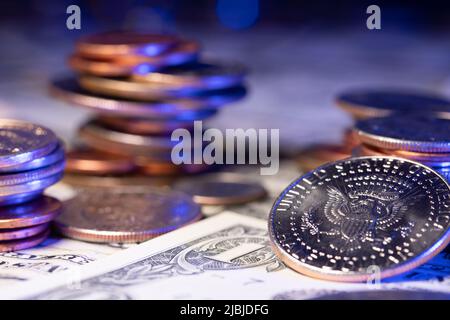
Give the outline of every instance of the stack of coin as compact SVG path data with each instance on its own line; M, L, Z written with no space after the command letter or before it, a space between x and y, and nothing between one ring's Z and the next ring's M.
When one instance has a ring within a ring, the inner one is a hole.
M79 76L54 80L51 86L51 93L58 98L95 111L98 115L82 126L79 131L79 139L90 149L68 153L68 163L67 170L72 173L103 174L125 174L134 170L150 176L170 175L202 172L209 166L195 165L175 165L171 160L171 149L177 143L171 140L173 130L180 128L192 131L196 120L204 120L214 116L221 107L244 97L246 93L244 84L245 70L240 65L200 60L200 48L196 42L173 36L148 34L133 32L116 32L114 33L98 34L82 38L76 45L74 54L69 58L69 65Z
M0 226L0 251L11 251L31 247L41 242L46 238L48 231L48 223L60 212L61 204L53 198L42 196L43 190L61 180L64 171L65 157L62 144L51 130L39 125L16 120L0 119Z
M424 116L416 116L398 115L396 114L388 117L367 119L357 122L355 126L355 132L362 144L355 150L355 154L367 156L383 156L390 155L416 161L428 166L441 174L448 180L450 180L450 120Z
M446 98L430 92L421 91L382 89L355 89L344 92L335 99L336 105L349 114L356 121L365 119L386 117L395 114L426 114L434 117L450 119L450 101ZM358 140L353 132L352 127L346 130L341 144L330 145L324 144L315 145L304 150L298 155L298 163L303 172L307 172L325 163L350 157L354 148L360 144ZM382 153L369 152L364 146L362 155L381 155ZM413 155L407 154L406 158L422 161L423 157L416 159ZM443 169L441 169L442 173L450 174ZM440 162L440 167L446 162ZM430 159L425 159L425 163Z
M424 113L442 118L450 118L450 100L437 94L421 91L382 89L361 89L357 90L350 90L339 95L336 99L336 104L342 109L352 115L354 119L358 120L376 117L385 117L395 113L410 114Z

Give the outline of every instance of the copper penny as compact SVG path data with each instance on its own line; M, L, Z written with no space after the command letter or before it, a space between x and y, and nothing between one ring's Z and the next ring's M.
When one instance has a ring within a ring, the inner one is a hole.
M89 109L105 115L118 115L128 117L143 117L153 119L168 119L189 120L204 119L214 114L221 105L233 102L244 97L247 91L243 88L221 95L213 95L205 97L192 97L180 99L156 100L138 101L127 97L123 98L111 97L107 95L94 94L89 91L82 88L74 77L66 77L53 80L49 88L50 94L63 101Z
M113 32L101 33L87 36L82 38L77 42L75 51L81 55L88 57L115 57L123 55L130 55L155 56L159 55L173 47L180 41L176 36L122 31L118 32Z
M197 220L201 217L201 209L189 196L182 193L163 189L135 187L121 187L117 188L89 188L79 189L77 195L64 203L64 209L61 215L55 220L56 229L65 236L81 240L95 242L140 242L181 227L187 224Z
M8 252L22 250L34 247L38 245L43 242L47 238L49 234L49 230L47 228L47 230L41 233L27 238L16 240L0 241L0 252Z
M316 145L303 150L300 153L297 157L297 161L300 167L303 171L307 172L320 166L326 163L343 159L347 158L351 156L351 148L347 146L335 145L327 145Z
M129 55L106 57L88 57L77 54L71 55L68 60L69 66L76 71L93 75L110 77L127 76L131 75L134 69L141 64L151 64L151 69L156 70L167 65L175 65L188 62L196 58L199 48L197 44L193 42L184 42L168 53L153 57L133 55Z
M172 147L178 142L172 141L170 136L140 135L123 132L109 128L94 120L87 123L79 129L79 136L87 145L97 149L115 153L123 153L133 155L145 155L149 153L156 153L161 152L170 153Z
M133 66L126 65L118 63L112 59L96 59L78 56L79 55L71 55L68 60L69 66L74 70L81 73L85 73L100 76L109 76L113 77L118 76L126 76L132 72Z
M109 116L102 116L98 118L99 122L104 124L114 129L124 132L143 135L149 135L154 134L159 135L172 133L175 129L182 128L190 130L193 128L193 121L160 120L156 120L141 118L115 117Z
M13 229L1 229L0 232L0 241L11 240L21 239L31 237L41 233L49 228L49 224L47 223L43 224L29 227Z
M131 172L134 168L133 161L128 157L110 154L94 150L84 149L78 149L67 152L67 160L66 171L72 173L77 173L96 174L100 175L105 174L122 174Z
M360 142L358 138L355 133L354 134L353 128L347 128L344 133L343 142L344 146L350 149L355 147L359 145L360 143Z
M0 229L10 229L26 227L39 225L50 222L60 213L62 205L61 202L52 197L42 196L35 200L18 205L3 207L0 208Z
M182 165L176 165L169 161L165 162L161 161L156 161L138 157L135 160L135 162L139 172L148 175L153 176L157 176L176 175L182 173Z

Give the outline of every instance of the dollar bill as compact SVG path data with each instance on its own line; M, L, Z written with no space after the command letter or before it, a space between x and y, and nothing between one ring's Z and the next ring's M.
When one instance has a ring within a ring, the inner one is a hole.
M133 245L134 244L121 244L117 243L105 244L95 244L64 238L55 235L50 237L38 246L33 248L12 252L0 253L0 288L20 282L24 282L42 276L47 276L69 270L74 267L85 265ZM47 190L46 194L53 196L63 201L76 195L75 190L67 185L60 183L53 186Z
M265 222L261 220L227 212L190 225L92 263L47 277L34 280L10 287L8 291L0 291L0 298L5 299L272 299L285 297L299 299L313 298L328 293L369 290L408 290L450 293L449 276L436 277L425 268L414 271L423 273L419 280L406 277L393 282L352 284L323 281L304 276L285 267L272 252ZM436 263L448 265L448 256L440 257L446 261ZM427 272L430 277L425 280Z
M122 249L122 244L94 244L68 239L54 237L50 237L37 247L16 252L0 253L0 288L19 282L28 281L37 277L43 276L47 276L68 270L73 267L82 266L114 253Z

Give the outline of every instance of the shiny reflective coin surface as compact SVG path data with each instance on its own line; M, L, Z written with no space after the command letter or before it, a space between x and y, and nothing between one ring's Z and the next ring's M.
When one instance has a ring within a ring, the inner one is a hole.
M124 174L133 171L135 167L133 161L128 157L110 154L102 152L86 149L78 149L67 152L67 159L66 172L75 173L95 174L99 175L106 174Z
M265 197L267 193L264 187L257 183L246 181L245 176L241 179L237 179L233 176L227 177L227 175L217 175L219 176L204 179L188 180L176 185L176 189L184 192L192 196L195 202L204 205L224 205L241 204L246 203Z
M128 55L157 56L174 47L178 42L178 38L174 36L123 31L111 32L95 34L84 37L79 40L76 45L76 52L83 56L92 57L101 57L106 58L111 57L115 57L123 55Z
M97 119L99 122L119 131L131 133L135 134L146 135L156 134L157 135L170 134L176 129L181 128L185 129L192 130L194 125L193 121L188 121L166 120L166 121L141 118L112 117L110 116L102 116Z
M35 247L41 243L47 238L49 234L49 230L47 228L47 230L43 232L33 236L27 238L15 240L1 241L0 242L0 252L8 252L22 250L29 248Z
M130 74L135 66L125 64L121 64L116 61L112 59L103 59L87 57L80 56L75 54L76 55L71 55L68 59L68 64L71 68L77 72L81 73L85 73L94 75L99 76L113 77L126 76Z
M450 152L450 120L424 117L411 117L398 115L384 118L376 118L364 120L357 122L355 126L355 131L359 139L364 143L384 149L398 149L416 152L445 153Z
M29 227L13 229L0 229L0 241L13 240L26 238L34 236L43 232L49 228L49 223Z
M310 276L327 280L359 282L371 279L376 271L380 279L396 275L412 269L427 261L447 246L450 241L450 220L448 216L448 208L450 204L450 188L446 181L434 171L418 163L398 158L384 157L361 157L338 161L325 165L299 178L284 190L274 204L269 217L269 234L275 251L282 261L294 270Z
M91 189L87 188L79 189L76 197L65 202L63 212L56 220L56 228L65 236L85 241L100 242L140 242L170 231L197 220L201 217L200 207L187 195L162 189L129 187L121 187L119 188L99 188Z
M45 178L24 183L21 184L4 186L0 187L0 205L20 203L26 200L29 200L37 196L42 193L44 189L58 182L63 177L63 172Z
M363 156L393 156L403 158L410 160L417 161L428 166L433 167L450 167L450 153L428 153L416 152L400 150L394 150L382 149L375 147L363 144L361 144L357 149L356 154Z
M4 206L20 204L37 198L41 196L43 191L44 191L43 188L37 189L39 190L28 192L30 191L26 191L13 194L8 194L0 195L0 206Z
M95 95L86 90L81 88L76 80L72 77L68 77L54 80L50 87L50 93L56 97L70 103L75 104L103 114L112 115L118 115L130 117L136 116L154 119L172 119L189 120L202 119L215 114L217 108L223 104L232 102L242 98L245 94L245 89L240 89L232 90L219 95L172 100L143 102L130 99L123 99L113 98L103 95Z
M21 172L14 173L10 174L5 174L7 173L0 174L0 188L7 186L19 185L48 178L55 175L63 172L65 165L65 161L60 161L56 163L45 167L32 170Z
M84 125L79 130L80 137L88 144L93 147L97 146L100 149L107 145L100 146L101 142L108 143L113 143L127 147L145 150L151 149L162 150L170 150L174 145L178 143L177 141L172 141L170 136L161 136L145 135L147 136L133 134L114 130L106 127L97 121L90 121Z
M125 77L119 78L105 77L101 77L89 75L81 75L78 80L81 87L91 92L103 95L109 95L115 97L147 101L171 99L202 99L218 104L213 100L235 98L234 95L230 95L225 92L220 92L223 90L212 90L204 92L205 91L192 90L186 91L182 90L169 90L163 85L151 83L134 82ZM229 90L233 93L240 88L234 89L223 89L225 90Z
M337 97L336 103L346 111L347 111L357 118L380 117L387 116L395 112L404 113L434 113L440 116L444 116L450 117L450 101L443 97L430 93L411 91L375 90L355 90L344 93Z
M10 229L27 227L39 225L52 221L60 212L62 207L61 202L51 197L43 196L35 200L14 206L2 207L0 209L0 229Z
M0 168L6 168L38 159L50 153L57 146L58 142L57 138L52 131L42 126L23 121L4 119L0 119Z
M242 66L235 64L223 64L205 63L197 62L199 63L187 64L181 66L165 68L156 72L142 68L137 68L132 78L137 81L144 82L162 87L166 90L180 90L184 91L197 90L210 90L221 89L241 85L244 79L245 71Z
M357 137L354 133L353 128L348 128L344 131L343 144L346 148L350 149L359 145L360 142Z
M0 168L0 177L2 173L12 173L31 170L37 169L49 166L64 160L65 154L64 149L61 142L60 142L54 151L49 154L31 161L12 166L5 168Z
M135 55L122 55L110 57L88 57L78 54L74 54L69 57L68 62L71 68L78 72L99 76L115 77L131 75L133 71L137 66L144 67L153 71L160 69L166 66L172 66L190 62L196 59L199 48L197 44L193 42L184 41L172 50L161 55L152 57Z

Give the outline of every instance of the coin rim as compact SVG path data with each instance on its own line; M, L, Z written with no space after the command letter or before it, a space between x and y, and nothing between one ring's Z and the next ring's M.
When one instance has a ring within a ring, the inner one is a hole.
M45 223L21 228L1 229L0 230L0 244L2 241L19 240L31 237L39 234L43 232L48 229L49 229L50 225L50 221Z
M314 172L323 168L343 162L352 160L377 159L393 160L412 163L428 170L439 178L446 186L450 194L450 184L440 174L431 168L418 162L396 157L372 156L365 156L363 157L354 157L333 162L323 165L297 178L285 188L275 201L270 211L268 222L268 230L271 246L275 253L280 259L284 263L289 267L297 272L317 279L344 282L364 282L369 280L373 274L352 271L344 273L341 271L331 270L327 270L301 262L290 255L280 246L276 238L273 228L274 211L279 203L290 189L300 181ZM380 279L392 277L411 270L425 263L442 251L450 242L450 228L447 228L447 231L435 242L427 249L407 262L403 262L396 267L392 267L385 269L380 272Z
M48 228L48 229L36 235L26 238L13 240L9 240L2 242L0 242L0 252L9 252L23 250L31 248L36 246L45 241L48 237L50 233L50 228ZM3 246L8 246L8 250L4 250Z
M71 238L92 242L124 242L131 243L144 241L180 228L197 221L203 217L201 206L193 201L189 195L175 190L169 190L168 193L177 194L184 197L186 201L190 201L193 207L192 210L196 212L191 219L185 221L179 224L172 224L168 226L138 231L115 231L90 229L68 225L56 219L52 222L55 228L59 233ZM148 188L143 191L140 189L142 193L158 192L159 194L163 193L167 193L167 190L156 188ZM136 189L136 187L129 186L131 187L123 187L126 189Z
M32 161L45 156L52 152L56 147L59 142L57 137L55 133L51 130L45 126L44 126L30 122L19 120L2 118L0 121L0 126L3 130L3 125L11 125L19 127L22 126L33 126L45 130L49 135L49 139L48 143L37 148L23 152L0 156L0 168L5 169L10 167L14 167L18 165Z
M429 141L411 140L407 140L400 138L395 138L372 133L370 133L358 127L359 123L355 123L354 132L362 143L378 147L383 149L394 150L401 150L414 152L435 153L450 153L450 142L435 142ZM449 121L450 124L450 119L441 119L441 120ZM366 120L370 122L370 119Z
M49 198L52 203L51 203L49 208L45 208L45 213L40 215L32 216L31 213L29 218L18 217L17 219L12 218L8 219L0 219L0 231L4 229L9 229L22 228L27 227L34 226L50 222L54 219L60 214L62 207L62 203L57 199L53 197L47 196L43 196L43 198ZM35 201L40 201L36 199Z

